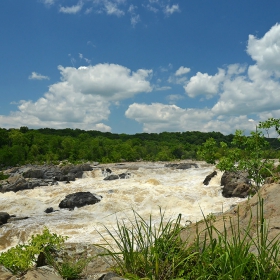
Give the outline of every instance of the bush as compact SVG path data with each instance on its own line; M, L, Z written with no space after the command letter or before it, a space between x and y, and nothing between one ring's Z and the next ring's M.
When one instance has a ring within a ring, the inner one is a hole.
M0 172L0 180L4 180L10 177L8 176L10 175L6 175L2 172Z
M38 261L38 256L49 256L52 252L61 248L67 238L68 237L64 237L51 233L46 227L41 234L33 235L27 245L20 244L12 248L5 252L1 253L0 258L0 263L8 269L14 274L21 274L25 273L28 269L32 268Z

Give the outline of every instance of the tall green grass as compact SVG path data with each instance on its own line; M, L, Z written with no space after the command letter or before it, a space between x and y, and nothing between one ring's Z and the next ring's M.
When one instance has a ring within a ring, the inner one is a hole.
M191 244L186 240L182 240L180 233L183 229L181 225L181 214L176 219L165 222L164 212L160 209L160 222L154 225L151 215L148 221L134 211L134 218L128 222L117 221L117 227L113 230L106 229L112 242L102 234L104 244L99 245L107 251L104 255L108 255L115 261L112 269L116 272L129 279L143 279L160 280L183 279L231 279L235 280L250 279L280 279L279 246L278 236L270 241L268 237L268 227L263 215L263 199L259 198L256 221L252 220L252 212L246 229L241 228L239 213L235 221L230 219L227 227L225 218L223 232L219 231L214 225L214 221L204 216L205 231L199 232L197 226L195 242ZM256 225L256 235L253 235L251 228L254 221Z

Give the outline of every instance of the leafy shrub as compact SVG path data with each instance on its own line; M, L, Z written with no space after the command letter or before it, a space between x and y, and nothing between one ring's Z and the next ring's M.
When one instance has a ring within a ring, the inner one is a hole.
M80 258L78 259L74 257L64 257L62 261L61 262L56 260L55 259L52 255L49 255L47 259L50 264L55 268L62 277L64 279L71 280L78 279L87 265L89 264L90 259Z
M37 261L38 261L38 257L41 252L44 256L52 254L50 252L60 249L67 237L63 237L56 234L52 233L45 227L42 234L33 235L27 245L20 244L12 248L5 252L1 253L0 258L0 263L8 269L14 274L20 274L25 273L28 269L32 268Z
M10 175L5 175L1 170L0 175L0 180L4 180L10 177L8 176Z

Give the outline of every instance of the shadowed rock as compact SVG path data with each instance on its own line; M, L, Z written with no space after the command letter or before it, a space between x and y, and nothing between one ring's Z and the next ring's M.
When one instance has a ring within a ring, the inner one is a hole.
M70 194L65 197L59 204L59 207L62 208L74 209L76 207L82 207L86 205L91 205L100 202L101 198L101 197L96 195L89 192L79 192L71 194Z
M208 185L212 178L216 176L217 175L217 171L212 172L211 174L207 175L203 182L204 185Z
M74 165L70 164L65 166L45 165L41 166L33 165L27 165L22 167L10 169L12 170L9 173L10 177L6 180L1 181L0 188L0 192L6 192L11 191L15 192L27 189L32 189L36 187L44 186L53 185L57 183L57 181L67 181L65 182L73 181L77 178L82 178L84 171L91 171L94 169L88 164L84 164Z
M6 212L0 212L0 225L6 224L7 222L10 217L10 215Z
M198 165L195 163L168 163L170 164L165 164L165 167L169 167L177 169L183 169L198 168Z
M222 193L223 197L237 197L244 198L248 196L251 190L250 181L248 178L248 173L244 172L238 172L240 173L226 171L222 176L221 181L221 186L223 186Z

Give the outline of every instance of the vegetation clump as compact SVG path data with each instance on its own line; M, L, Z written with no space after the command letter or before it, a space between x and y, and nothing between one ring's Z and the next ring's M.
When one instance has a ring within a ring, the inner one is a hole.
M57 252L62 249L65 242L67 238L50 232L46 227L41 234L33 235L27 244L20 244L16 246L11 248L7 251L0 254L0 263L14 274L21 275L25 273L30 269L36 266L41 266L47 264L52 265L63 278L64 279L72 280L73 279L78 279L81 274L88 263L88 260L82 258L80 259L66 257L59 261L57 259Z
M269 119L264 122L260 122L258 126L256 126L256 130L251 132L249 137L244 135L243 131L237 129L229 147L227 143L223 142L217 143L216 139L210 138L200 146L198 153L199 157L207 162L207 163L216 164L216 167L222 171L228 171L238 173L243 172L247 173L253 188L255 185L255 192L261 186L267 177L272 177L277 175L277 168L274 163L274 158L279 158L271 149L270 143L268 142L268 138L264 136L264 129L269 137L268 130L275 127L275 131L280 135L280 131L278 128L280 125L280 120L273 119Z
M160 210L160 221L157 225L150 219L146 221L134 211L134 219L128 223L118 221L116 230L111 231L107 228L109 235L113 240L113 244L104 237L105 244L98 245L107 250L106 254L112 257L115 263L112 270L128 279L172 280L187 279L191 280L202 279L233 279L237 280L244 279L280 279L279 248L279 241L276 237L272 240L268 240L268 228L263 215L263 200L259 197L259 208L257 218L256 238L250 232L253 221L251 219L246 229L240 227L239 215L235 224L230 220L230 227L226 228L226 221L224 221L224 231L220 232L214 225L215 219L204 216L205 231L196 233L195 242L190 243L187 239L183 240L181 236L182 229L181 222L181 214L174 220L164 221L164 213ZM257 254L252 253L252 248L256 248Z

